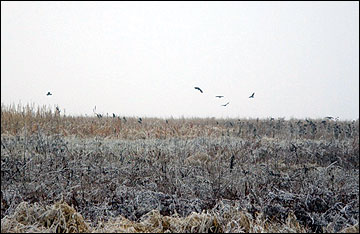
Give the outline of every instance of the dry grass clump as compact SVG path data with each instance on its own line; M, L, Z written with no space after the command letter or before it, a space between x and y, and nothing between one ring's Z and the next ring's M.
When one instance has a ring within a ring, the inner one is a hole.
M209 211L204 211L200 213L193 212L189 215L185 217L181 217L177 214L169 216L161 215L158 210L153 210L142 216L139 221L132 221L120 215L103 222L101 220L96 226L92 227L85 222L82 216L64 202L58 202L51 206L44 208L37 203L31 204L23 202L18 205L13 215L4 217L1 222L1 232L14 233L46 233L133 233L265 233L307 233L307 229L299 223L294 213L290 212L287 217L282 223L276 222L266 219L264 213L256 213L255 216L245 211L236 208L227 206L222 203L219 204L221 212L216 212L217 207ZM340 233L358 233L359 229L358 224L339 230ZM320 232L334 232L330 225Z
M112 219L105 223L101 223L98 228L95 228L94 231L103 233L114 232L119 232L136 233L140 232L165 233L193 233L216 232L222 232L218 223L215 217L205 213L200 214L193 212L189 216L185 217L177 217L176 215L170 216L162 216L158 210L153 210L148 213L142 217L142 219L137 222L131 221L123 217L119 217Z
M224 213L217 213L212 210L199 213L193 212L184 218L176 214L169 216L162 216L158 210L153 210L144 215L139 221L131 221L120 215L105 222L99 222L97 226L91 227L85 222L82 216L64 202L58 202L51 206L44 208L37 203L31 204L22 201L17 207L14 214L8 217L2 218L1 228L1 232L21 233L22 232L32 233L37 232L62 233L82 233L86 232L101 233L142 233L146 232L157 233L212 233L237 232L242 233L265 232L284 232L303 233L307 230L300 225L292 213L287 217L286 222L281 224L268 222L260 212L255 219L252 215L244 211L240 211L234 208L229 209Z
M1 232L25 233L23 232L31 233L38 232L61 233L86 233L90 231L88 224L86 224L81 214L77 213L73 207L70 207L66 202L58 202L45 208L37 203L30 204L27 202L21 202L16 208L14 214L4 217L1 221Z

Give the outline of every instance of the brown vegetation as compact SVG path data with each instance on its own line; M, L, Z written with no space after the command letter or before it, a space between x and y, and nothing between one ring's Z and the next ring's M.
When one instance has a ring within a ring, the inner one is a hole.
M44 107L37 109L33 106L7 106L1 105L1 232L36 232L43 231L80 232L84 231L97 232L125 231L130 232L319 232L358 232L359 212L359 121L339 121L320 119L292 120L274 119L242 119L188 118L172 119L144 118L140 124L135 117L118 118L76 117L68 116Z

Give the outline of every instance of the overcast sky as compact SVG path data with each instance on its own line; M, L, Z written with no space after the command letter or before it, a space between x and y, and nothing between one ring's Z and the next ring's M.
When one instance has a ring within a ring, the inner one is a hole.
M331 116L352 120L359 118L359 2L140 2L5 2L1 1L1 100L3 104L33 103L37 105L58 106L69 115L93 115L94 105L97 112L110 115L173 118L182 117L259 118L275 117L296 118L319 118ZM255 91L255 99L247 98ZM200 87L204 92L200 93L194 86ZM45 96L49 90L54 95ZM230 102L226 107L220 105ZM214 96L223 95L221 99Z

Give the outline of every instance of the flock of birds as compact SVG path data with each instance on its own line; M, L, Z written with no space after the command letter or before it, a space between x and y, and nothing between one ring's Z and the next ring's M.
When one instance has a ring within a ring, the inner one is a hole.
M95 111L96 109L96 105L93 111L97 116L98 118L102 118L102 114L96 113ZM194 87L195 89L201 91L199 92L203 93L203 91L202 89L198 87ZM325 118L330 120L335 118L331 116L326 116ZM255 92L254 92L248 97L250 98L254 98ZM216 98L223 98L225 97L221 95L217 95ZM142 122L142 120L141 116L138 120L138 121L141 125ZM53 94L49 91L46 95L46 96L50 96ZM60 113L60 109L57 107L56 106L56 110L59 114ZM222 106L226 106L231 103L229 102L225 103L227 104L220 105ZM125 117L123 117L123 119L125 122L127 121ZM117 117L116 116L113 112L113 118ZM336 120L340 119L338 118L340 117L336 117ZM168 123L167 119L166 122Z
M93 110L93 111L98 118L102 118L103 116L102 114L98 113L95 112L96 108L96 105L94 109ZM201 91L199 92L203 93L203 90L202 89L198 87L194 87L195 89ZM218 98L224 98L224 96L222 95L218 95L214 97ZM52 94L49 90L46 95L47 96L51 96ZM142 122L142 120L141 116L138 120L138 121L141 125ZM254 98L255 93L252 93L252 95L248 97L250 98ZM224 106L224 107L230 104L230 102L226 102L228 103L222 105L220 106ZM56 109L59 114L60 112L60 110L57 106ZM112 114L113 118L117 117L116 116L115 113ZM123 119L126 123L126 118L124 117L123 118ZM168 123L167 119L166 122Z
M194 87L195 89L201 91L199 92L203 93L203 90L202 89L198 87ZM225 96L220 95L218 95L214 97L218 98L222 98ZM250 96L248 97L250 98L254 98L255 92ZM224 107L228 105L230 102L226 102L228 103L222 105L220 106L224 106Z

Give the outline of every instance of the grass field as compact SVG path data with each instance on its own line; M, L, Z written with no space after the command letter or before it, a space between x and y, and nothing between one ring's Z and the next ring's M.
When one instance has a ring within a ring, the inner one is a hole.
M136 117L74 117L55 112L48 107L22 106L8 106L1 104L1 232L204 232L359 232L359 121L343 121L323 119L240 119L192 118L144 118L140 123Z

